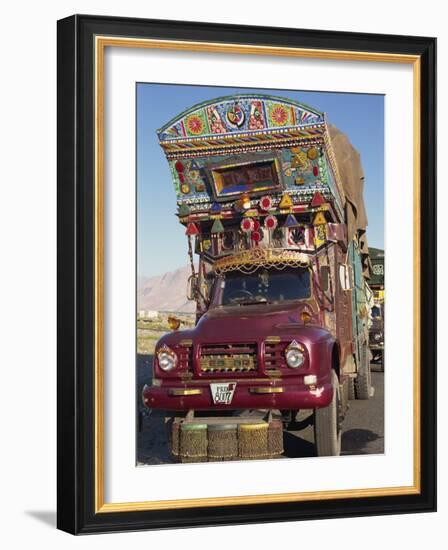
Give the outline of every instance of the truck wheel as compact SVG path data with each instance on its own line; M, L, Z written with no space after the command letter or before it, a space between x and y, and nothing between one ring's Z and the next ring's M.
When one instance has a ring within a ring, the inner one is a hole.
M348 386L348 399L350 400L354 400L356 399L355 388L355 384L354 379L353 377L349 377L347 382Z
M348 380L347 378L341 386L340 384L340 403L341 403L340 407L342 416L342 421L345 416L347 412L350 405L349 404L349 391Z
M360 400L365 400L370 398L371 394L371 372L369 355L369 351L368 346L364 345L361 350L361 359L359 367L357 376L355 380L355 388L356 398Z
M340 388L338 379L336 373L332 370L332 375L333 397L331 402L327 407L314 409L314 436L317 456L339 456L341 449L341 410Z
M384 350L381 350L379 353L379 360L380 368L380 372L384 372Z

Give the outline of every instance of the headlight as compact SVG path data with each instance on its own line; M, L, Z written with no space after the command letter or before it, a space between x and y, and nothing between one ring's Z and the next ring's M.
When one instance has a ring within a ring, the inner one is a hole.
M375 333L374 336L374 340L376 341L380 341L381 339L381 335L382 337L381 333Z
M176 367L177 363L177 356L175 352L168 347L169 346L163 345L157 353L158 363L160 368L165 371L169 371Z
M301 346L297 342L293 341L285 350L285 354L287 365L292 368L297 368L301 366L304 362L305 357Z

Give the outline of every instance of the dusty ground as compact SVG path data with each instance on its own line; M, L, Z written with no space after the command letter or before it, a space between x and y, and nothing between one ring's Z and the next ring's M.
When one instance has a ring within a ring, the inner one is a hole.
M384 374L375 370L372 374L372 382L375 388L375 393L372 399L364 401L350 401L350 407L344 422L342 438L342 455L377 454L384 452ZM142 429L137 435L137 463L143 465L172 463L174 461L169 452L165 430L163 411L153 411L150 416L143 417ZM309 457L316 456L313 435L313 430L309 411L299 415L295 426L284 433L284 456L288 458ZM139 355L137 362L137 404L142 410L140 395L144 383L150 383L151 377L152 355Z

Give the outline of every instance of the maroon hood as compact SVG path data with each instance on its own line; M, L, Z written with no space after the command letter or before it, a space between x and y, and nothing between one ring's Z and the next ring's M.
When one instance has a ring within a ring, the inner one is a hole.
M315 343L319 340L331 337L329 332L318 325L318 317L314 315L310 323L304 325L301 319L301 312L305 309L312 314L311 306L305 302L291 302L279 304L265 304L213 307L203 315L194 329L173 332L163 337L163 342L170 346L182 339L191 338L195 344L247 341L262 341L268 336L285 336L286 338L297 339L306 344Z

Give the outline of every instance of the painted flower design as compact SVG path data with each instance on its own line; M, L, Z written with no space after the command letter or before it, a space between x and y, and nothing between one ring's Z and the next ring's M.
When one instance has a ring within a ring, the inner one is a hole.
M188 130L191 134L198 135L202 133L204 126L202 121L200 117L196 115L189 116L186 122Z
M278 104L273 106L270 115L273 124L277 126L281 126L286 124L288 120L288 113L285 107L281 105Z

